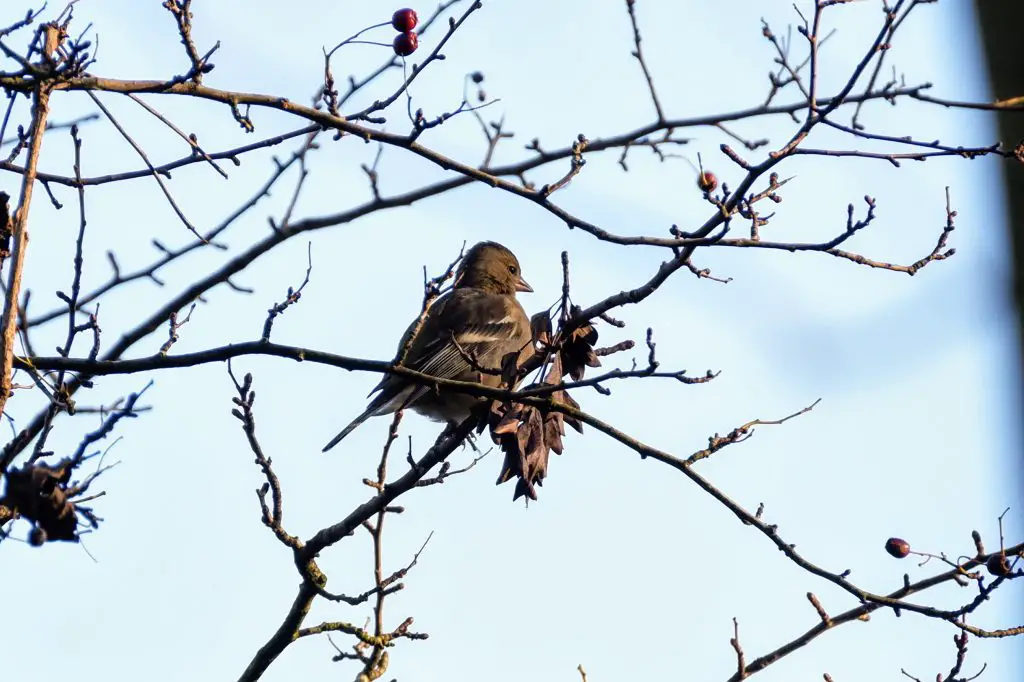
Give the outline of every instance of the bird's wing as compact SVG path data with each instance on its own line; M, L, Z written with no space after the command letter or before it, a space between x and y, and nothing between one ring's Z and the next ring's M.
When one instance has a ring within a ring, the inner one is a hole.
M404 367L443 379L471 380L476 371L465 357L473 357L480 368L498 370L504 354L521 350L530 340L529 321L513 297L511 305L506 297L467 288L454 290L434 303L420 325L418 319L408 328L399 345L396 363L408 343ZM412 404L431 389L427 386L409 383L398 375L386 375L370 393L379 392L363 412L323 449L328 450L369 417L398 411Z
M524 335L523 323L504 296L486 293L471 289L458 289L433 306L412 341L404 365L410 369L444 379L466 379L474 370L467 357L474 358L479 367L498 371L504 355L509 352L518 351L530 334ZM400 386L407 387L400 377L389 375L378 386L382 393L374 400L378 414L399 409L398 403L410 404L430 389L425 386L416 386L411 392L394 390Z
M411 359L422 353L419 349L424 345L424 340L428 339L437 334L442 320L446 317L445 310L450 300L460 292L456 291L450 291L436 300L428 309L422 320L418 317L412 321L403 334L398 344L392 364L400 364L408 366ZM385 374L380 381L366 396L368 397L379 391L400 382L394 375ZM379 395L375 401L380 399Z

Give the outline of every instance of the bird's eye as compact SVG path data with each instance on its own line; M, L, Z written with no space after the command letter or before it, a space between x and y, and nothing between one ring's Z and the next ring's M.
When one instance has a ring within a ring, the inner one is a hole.
M518 271L517 267L514 265L508 265L508 270L512 275L516 275Z

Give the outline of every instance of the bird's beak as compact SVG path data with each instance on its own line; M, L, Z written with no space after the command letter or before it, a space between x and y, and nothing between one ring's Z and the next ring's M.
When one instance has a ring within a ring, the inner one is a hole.
M515 290L519 292L531 293L535 290L520 276L517 281L515 286Z

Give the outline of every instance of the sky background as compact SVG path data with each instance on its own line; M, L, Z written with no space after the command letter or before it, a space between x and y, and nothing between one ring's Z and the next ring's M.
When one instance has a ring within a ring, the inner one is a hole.
M822 398L814 412L716 454L699 471L748 510L764 502L766 518L809 559L879 593L939 571L939 565L892 560L881 547L894 534L922 550L971 555L971 529L998 545L997 516L1009 505L1008 541L1020 539L1019 454L1022 440L1000 179L996 160L939 159L894 167L883 161L800 156L778 169L790 181L764 238L823 242L844 230L848 202L862 215L864 194L877 198L877 220L846 245L872 258L908 264L929 253L945 222L944 187L959 214L950 243L958 254L911 277L814 254L724 249L699 251L694 262L732 280L727 286L679 273L646 302L617 312L626 329L601 328L601 345L654 332L662 368L723 372L705 386L652 381L618 383L610 397L581 393L582 407L645 442L684 457L747 420L779 418ZM398 643L386 680L575 680L581 663L591 680L727 678L736 668L729 641L735 616L748 661L790 640L819 621L804 595L812 590L833 615L856 604L847 594L800 570L681 475L591 431L568 437L535 504L511 503L512 485L494 487L501 456L493 453L467 474L401 498L408 513L388 519L385 568L403 567L432 531L434 536L400 594L387 600L386 619L393 626L410 614L429 641ZM9 624L0 640L0 680L12 681L143 679L155 682L234 679L277 627L299 584L290 555L261 524L254 493L262 479L231 410L233 388L222 364L157 375L145 400L157 409L120 426L97 510L107 521L81 546L2 543L0 595ZM536 293L520 297L530 314L551 305L560 293L559 252L570 251L574 300L585 305L647 280L666 256L658 248L617 248L566 226L531 203L479 184L292 240L236 277L251 297L218 286L196 310L173 353L258 338L268 307L301 281L311 240L314 272L300 303L276 321L274 340L352 356L386 360L420 303L422 266L439 273L467 240L497 239L515 251ZM551 148L634 129L655 116L636 61L624 2L485 2L411 91L429 117L458 106L466 72L483 71L491 120L503 116L516 137L499 147L496 162L516 161L532 137ZM271 359L245 358L234 368L255 373L257 432L283 483L286 529L305 538L371 496L359 480L373 474L388 420L370 420L327 457L319 448L360 409L377 376ZM669 117L728 112L762 103L774 54L760 33L762 16L781 37L798 17L789 3L638 1L645 53ZM378 2L196 3L194 36L201 51L221 40L209 86L277 94L307 103L322 78L322 49L392 13ZM624 174L616 152L595 156L555 203L615 234L666 235L671 223L691 230L709 217L688 163L633 150ZM895 680L947 671L955 659L950 625L878 611L869 622L843 626L757 675L769 680ZM970 2L949 0L920 8L900 31L889 59L908 84L935 82L934 95L966 100L989 99ZM113 248L126 271L156 258L152 238L174 247L191 239L150 178L88 191L85 290L111 277L103 253ZM90 21L99 37L98 75L165 79L188 68L172 20L156 0L82 0L75 9L79 31ZM36 313L60 304L52 292L68 286L77 216L74 192L55 187L63 211L36 194L26 275ZM203 230L219 222L268 178L284 147L246 157L227 182L200 163L174 173L170 188L190 219ZM297 219L334 214L370 198L360 164L372 162L376 148L348 137L337 143L324 137L296 209ZM998 140L991 116L900 101L867 105L861 119L873 131L972 146ZM209 249L166 270L166 287L137 282L104 302L100 319L108 348L123 328L232 255ZM821 93L839 89L877 31L882 14L874 0L829 10L824 26L838 31L822 49ZM154 97L148 100L213 151L250 142L222 105ZM290 646L263 679L350 679L356 666L332 663L328 640L312 637ZM358 594L373 584L368 538L360 534L322 555L332 590ZM108 123L82 126L84 175L139 168L139 160ZM129 100L102 97L157 163L186 154L183 143ZM291 197L294 172L224 237L234 252L264 237ZM444 171L392 148L381 155L381 191L387 196L447 177ZM485 143L475 121L465 114L424 135L422 142L461 161L480 162ZM983 681L1011 682L1024 662L1014 641L972 641L965 673L989 664ZM681 151L735 187L743 173L718 153L724 134L700 127ZM1020 587L1012 584L971 622L991 629L1021 624ZM387 48L351 45L337 54L335 76L364 73L387 57ZM782 116L733 124L736 133L782 145L797 124ZM41 168L70 175L71 138L62 132L48 137ZM101 378L83 405L142 388L149 376ZM59 453L73 447L97 417L61 421L48 443ZM92 110L82 93L58 93L52 101L55 122ZM364 621L370 609L318 604L308 620ZM411 415L402 424L418 452L431 443L438 426ZM259 138L298 127L287 116L253 112ZM36 413L38 397L19 394L7 408L20 425ZM861 141L819 133L810 146L876 149ZM393 71L355 105L393 93L401 75ZM34 343L47 354L63 337L59 323L40 331ZM919 600L953 606L970 597L948 587ZM131 358L155 353L166 338L163 329L129 351ZM552 182L568 169L561 163L529 174L536 183ZM388 113L387 131L406 132L404 106ZM22 17L24 5L4 3L0 25ZM14 195L18 178L8 175L0 187ZM627 366L640 349L607 361Z

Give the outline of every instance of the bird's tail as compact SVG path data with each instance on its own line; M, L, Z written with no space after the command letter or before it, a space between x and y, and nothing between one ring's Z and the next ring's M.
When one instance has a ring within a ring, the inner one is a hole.
M403 387L396 391L385 389L369 404L365 411L358 416L339 433L323 448L321 452L326 452L336 445L357 427L370 417L385 414L389 414L404 409L415 401L427 390L423 387L412 385Z
M378 406L372 405L352 421L323 447L322 452L327 452L335 446L367 419L375 414Z

